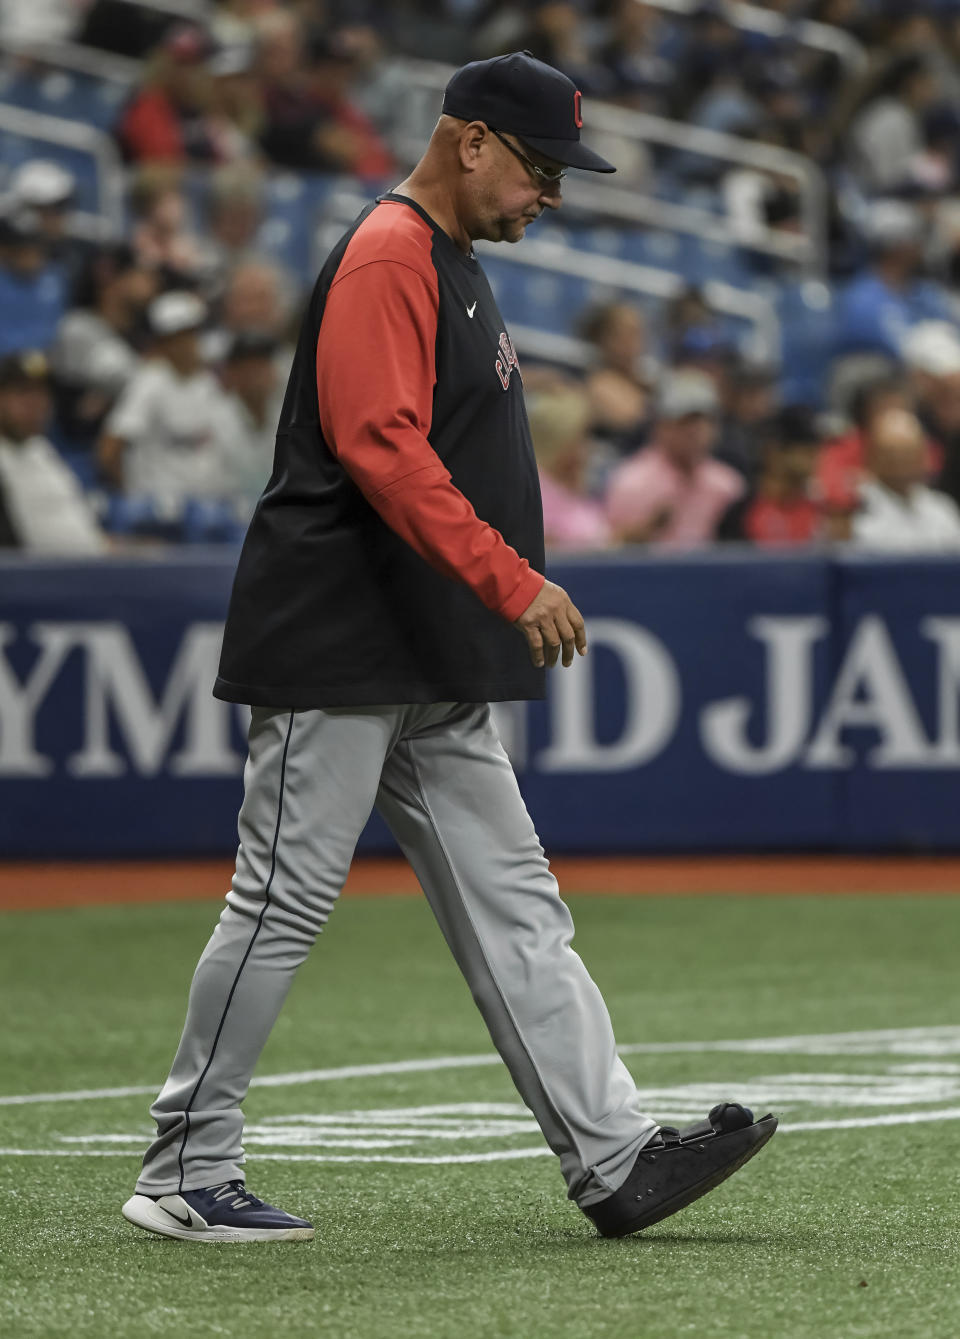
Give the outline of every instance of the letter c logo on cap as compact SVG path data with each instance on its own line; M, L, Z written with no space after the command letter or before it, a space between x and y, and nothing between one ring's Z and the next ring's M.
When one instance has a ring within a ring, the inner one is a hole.
M575 89L574 100L574 112L575 124L578 129L582 128L581 99L581 92Z

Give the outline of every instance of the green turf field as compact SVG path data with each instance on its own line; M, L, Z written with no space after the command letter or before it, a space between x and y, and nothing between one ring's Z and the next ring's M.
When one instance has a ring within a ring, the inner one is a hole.
M732 1337L767 1339L955 1339L960 1333L960 1005L957 968L960 898L573 898L579 948L606 993L625 1057L659 1118L694 1119L719 1097L737 1095L783 1113L784 1129L756 1160L706 1199L636 1238L606 1243L566 1200L556 1166L490 1050L482 1025L422 902L408 899L346 900L300 977L259 1069L279 1082L254 1088L248 1101L248 1179L255 1192L315 1221L318 1239L307 1245L190 1246L147 1236L119 1218L149 1132L146 1095L104 1096L96 1090L159 1085L175 1045L192 968L217 911L212 904L95 909L0 916L0 1094L22 1095L94 1089L94 1097L0 1104L0 1336L330 1336L339 1339L534 1339ZM361 1073L305 1077L304 1071L366 1067Z

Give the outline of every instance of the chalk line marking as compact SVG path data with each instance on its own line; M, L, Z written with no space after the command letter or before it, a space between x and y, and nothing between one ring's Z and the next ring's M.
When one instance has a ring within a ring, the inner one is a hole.
M306 1153L270 1153L257 1150L255 1157L257 1161L325 1163L369 1163L433 1165L474 1164L554 1156L544 1144L532 1148L430 1156L368 1153L346 1154ZM785 1134L917 1124L960 1119L960 1107L930 1111L907 1112L871 1117L780 1124L780 1132ZM28 1149L0 1147L0 1157L125 1157L138 1162L142 1159L143 1143L135 1149Z
M812 1055L960 1055L960 1025L939 1026L715 1041L640 1042L618 1047L621 1055L702 1053ZM495 1052L474 1055L446 1056L309 1070L253 1077L251 1087L283 1087L342 1080L500 1065L502 1061ZM0 1107L156 1095L158 1084L89 1089L0 1096Z

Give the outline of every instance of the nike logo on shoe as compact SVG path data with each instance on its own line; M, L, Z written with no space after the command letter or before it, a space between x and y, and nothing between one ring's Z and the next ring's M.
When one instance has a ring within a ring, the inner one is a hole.
M186 1218L181 1218L178 1213L174 1213L172 1209L168 1209L161 1205L161 1209L173 1219L174 1223L178 1223L183 1228L189 1228L193 1227L193 1217L191 1217L190 1210L186 1209Z
M162 1210L166 1214L182 1226L191 1229L194 1225L193 1218L188 1208L186 1217L182 1217L171 1209L163 1205L158 1205Z
M472 319L477 305L477 300L475 300L472 306L466 308L467 316Z

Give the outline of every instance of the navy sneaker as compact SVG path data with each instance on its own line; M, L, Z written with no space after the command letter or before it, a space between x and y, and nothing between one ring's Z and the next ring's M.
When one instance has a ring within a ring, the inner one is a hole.
M243 1181L236 1180L209 1187L154 1197L136 1193L123 1205L122 1212L128 1221L149 1232L183 1240L206 1242L268 1241L302 1241L314 1239L314 1229L312 1224L265 1203L246 1190Z

